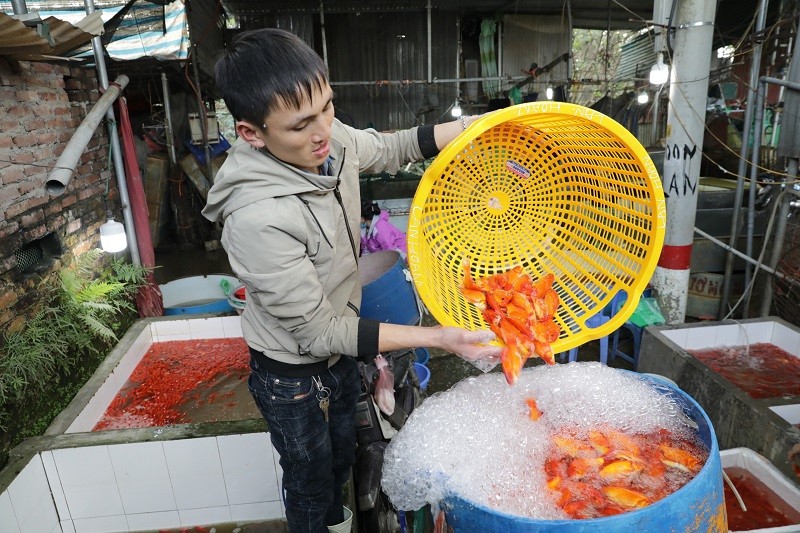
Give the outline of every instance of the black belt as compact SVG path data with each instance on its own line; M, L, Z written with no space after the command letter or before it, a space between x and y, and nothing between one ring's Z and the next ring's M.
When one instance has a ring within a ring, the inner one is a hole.
M309 377L320 374L328 370L328 359L323 360L307 364L293 364L279 361L269 358L262 353L248 346L251 356L260 368L272 373L282 376L289 377Z

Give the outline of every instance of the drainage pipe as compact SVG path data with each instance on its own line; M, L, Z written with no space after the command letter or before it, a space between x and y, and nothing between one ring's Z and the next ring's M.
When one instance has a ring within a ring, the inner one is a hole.
M50 195L55 196L62 194L74 171L80 158L102 119L126 86L129 80L127 76L121 75L109 87L86 116L73 135L62 153L58 158L45 184L45 189Z
M432 52L432 26L431 13L432 7L431 0L428 0L426 8L427 32L427 83L431 83L433 79Z

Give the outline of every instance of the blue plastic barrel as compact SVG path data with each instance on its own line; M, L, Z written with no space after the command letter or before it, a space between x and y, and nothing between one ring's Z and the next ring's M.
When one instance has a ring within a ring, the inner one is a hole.
M420 322L420 312L410 277L407 273L406 265L399 253L394 250L387 250L365 255L359 258L359 272L362 289L361 316L382 322L406 325L414 325Z
M540 520L510 515L452 495L446 498L443 506L446 512L447 524L459 533L478 532L486 533L537 532L581 533L585 532L606 533L657 532L695 532L728 533L723 487L723 478L718 443L710 421L702 409L689 395L659 379L637 374L642 379L654 384L660 392L674 399L686 415L698 425L697 435L710 450L710 454L703 468L690 482L665 498L641 509L614 516L582 520Z

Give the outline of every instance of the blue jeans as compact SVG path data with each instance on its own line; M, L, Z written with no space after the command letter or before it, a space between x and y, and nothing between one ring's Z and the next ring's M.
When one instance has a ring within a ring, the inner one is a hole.
M342 506L342 488L349 478L355 459L356 440L355 409L361 386L357 364L352 358L342 355L338 362L318 376L324 386L330 389L329 420L326 424L320 405L316 388L311 377L292 378L280 376L258 367L257 362L251 358L250 366L249 389L261 413L267 422L272 444L279 454L283 477L284 500L289 531L293 533L327 533L327 526L341 523L344 519Z

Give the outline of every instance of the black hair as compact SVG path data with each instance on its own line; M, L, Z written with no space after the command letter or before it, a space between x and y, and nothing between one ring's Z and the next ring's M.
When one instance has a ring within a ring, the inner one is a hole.
M299 109L304 101L310 101L314 91L323 89L328 79L326 67L320 56L301 39L292 33L274 28L267 28L243 32L236 37L229 48L215 65L215 82L217 90L224 100L229 111L235 120L244 120L260 126L267 115L278 107L283 106Z
M370 200L362 200L361 207L361 216L365 219L370 220L376 215L380 214L381 210L377 203L375 203Z

